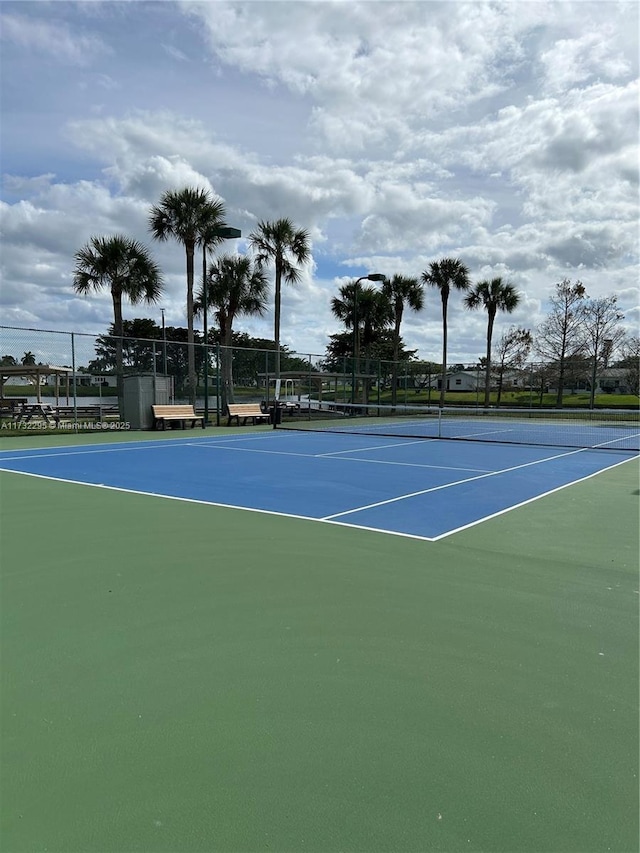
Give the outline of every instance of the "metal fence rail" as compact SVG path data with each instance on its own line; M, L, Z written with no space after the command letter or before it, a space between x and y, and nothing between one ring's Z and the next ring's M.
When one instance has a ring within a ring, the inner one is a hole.
M6 416L12 400L49 401L78 421L78 413L95 406L100 417L122 415L122 395L118 386L127 375L170 376L171 402L188 402L188 345L186 340L129 338L8 326L0 326L0 407ZM366 404L370 403L437 404L440 395L441 369L435 362L407 361L394 363L366 356L331 358L326 355L281 351L279 377L276 373L275 350L204 345L198 332L194 355L197 375L196 408L210 419L219 423L228 403L238 401L270 403L277 398L286 402ZM509 395L508 405L542 406L544 395L553 391L558 372L555 365L535 361L519 369L492 370L492 406ZM478 363L448 365L446 383L447 402L484 405L485 367ZM590 394L593 370L584 360L565 365L564 392ZM596 375L599 405L611 401L611 394L626 392L624 370L614 379L603 370ZM123 367L118 370L119 352Z

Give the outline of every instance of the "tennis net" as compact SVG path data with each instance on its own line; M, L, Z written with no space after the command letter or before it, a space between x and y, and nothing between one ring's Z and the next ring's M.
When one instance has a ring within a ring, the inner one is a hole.
M410 438L445 439L616 450L633 452L640 450L640 410L519 409L411 406L405 405L354 404L307 401L283 404L275 420L277 429L309 430Z

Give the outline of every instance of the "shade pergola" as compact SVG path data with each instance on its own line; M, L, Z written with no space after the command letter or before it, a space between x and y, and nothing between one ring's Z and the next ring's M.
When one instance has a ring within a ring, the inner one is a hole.
M41 402L41 378L55 376L55 390L56 402L58 402L60 387L60 376L65 377L65 388L67 400L70 396L69 385L69 376L73 373L73 368L46 364L40 364L36 365L20 365L0 366L0 398L4 397L4 386L8 379L15 377L34 380L38 402Z

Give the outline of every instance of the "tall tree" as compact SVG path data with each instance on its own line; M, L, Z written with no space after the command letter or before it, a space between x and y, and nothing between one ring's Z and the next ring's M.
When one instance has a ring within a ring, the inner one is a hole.
M116 365L118 398L122 416L123 396L123 369L122 348L123 326L122 302L125 297L132 304L157 302L162 294L163 282L160 270L147 249L139 242L122 235L107 237L94 237L75 254L76 265L73 275L73 286L75 291L84 295L107 287L111 292L114 314L114 331L116 338Z
M221 256L208 270L206 287L207 305L213 309L219 325L219 339L223 348L221 352L222 372L222 398L223 412L226 405L234 402L232 368L233 323L236 317L244 315L264 315L267 305L268 282L264 271L256 266L248 256ZM196 316L202 311L204 303L204 288L201 288L194 306Z
M492 358L493 363L498 365L496 369L498 381L497 406L500 406L503 384L504 374L507 369L516 370L521 370L527 359L533 344L533 337L529 330L512 326L500 339L496 347L494 356Z
M370 286L363 287L354 282L340 286L339 296L332 299L331 308L333 315L339 320L344 323L346 328L353 330L357 324L355 339L356 343L354 355L357 361L361 348L368 354L382 333L387 330L393 318L392 307L388 299L382 291ZM353 335L351 339L351 350L353 353Z
M554 295L550 299L551 310L547 318L536 328L535 345L540 355L557 368L557 386L556 405L559 409L562 405L567 363L584 353L586 341L583 317L584 300L587 295L585 286L579 280L574 283L566 278L555 285Z
M87 372L96 374L114 371L116 366L116 342L123 340L123 362L124 370L142 371L146 372L156 370L162 373L166 354L167 375L173 377L175 394L180 398L186 396L188 376L188 332L186 328L169 326L162 328L151 319L141 318L123 321L123 339L115 337L113 324L109 327L108 334L97 337L95 345L96 358L88 363ZM198 331L195 331L195 343L196 373L200 372L204 363L203 349Z
M446 258L438 262L431 263L428 269L422 273L422 282L439 290L441 298L442 310L443 336L441 382L439 406L443 407L446 389L447 361L447 322L448 302L451 289L462 291L467 291L470 286L469 270L460 259Z
M150 229L155 240L164 241L173 238L184 245L186 256L187 294L188 365L188 393L191 404L195 406L196 390L196 382L193 313L194 260L195 248L201 245L212 246L215 239L211 230L224 225L225 207L221 200L213 198L207 190L188 187L177 191L166 191L161 198L159 205L152 207L150 215Z
M280 336L281 314L281 294L282 280L290 284L299 282L301 275L300 266L306 263L311 257L309 233L304 229L297 229L289 218L283 218L275 221L261 221L249 237L249 243L255 253L256 261L259 268L273 263L275 270L275 293L274 338L276 347L275 360L275 379L280 379Z
M352 339L356 341L353 349L352 380L352 389L354 401L360 370L360 354L364 352L366 363L364 372L369 373L369 359L377 357L381 349L382 339L389 336L389 327L393 319L392 306L383 291L371 286L361 287L356 281L340 287L340 297L332 298L331 309L335 317L345 323L346 328L355 330ZM363 389L365 403L367 398L369 384L365 379ZM333 346L334 355L338 350ZM336 339L335 343L338 348L339 343Z
M401 343L401 325L405 308L418 312L424 308L424 294L423 285L415 278L395 274L391 279L386 279L381 290L392 308L394 326L393 333L392 398L392 404L395 405L397 401L397 388L398 362Z
M501 277L497 277L490 280L484 280L477 283L466 297L464 301L467 308L473 310L484 307L488 315L486 345L485 370L485 384L484 405L488 406L490 402L491 370L491 350L493 331L496 316L498 311L503 311L507 313L512 313L520 302L520 296L512 285L503 281Z
M625 332L621 325L624 315L617 307L617 297L613 295L608 297L587 300L583 306L582 317L584 324L586 345L585 354L591 361L590 402L590 408L594 408L597 373L599 368L606 368L613 353L625 337Z
M616 366L626 369L626 382L629 388L629 393L636 395L640 395L640 336L636 335L626 335L621 344L621 360L617 362Z

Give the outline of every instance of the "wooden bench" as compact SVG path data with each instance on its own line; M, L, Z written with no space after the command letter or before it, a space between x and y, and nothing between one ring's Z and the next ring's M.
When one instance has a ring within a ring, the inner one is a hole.
M153 416L154 420L154 429L166 429L167 422L181 423L182 429L185 429L185 425L187 421L191 421L192 428L195 428L196 421L200 421L203 429L205 428L205 424L204 417L197 415L192 405L152 405Z
M230 426L234 418L240 427L240 418L243 418L243 425L245 425L250 417L255 425L260 420L270 420L270 413L262 411L259 403L246 403L244 404L228 404L228 426Z
M68 420L73 420L74 416L79 420L86 421L90 420L95 421L105 421L107 417L117 417L119 414L118 406L93 404L95 405L78 405L77 407L69 406L58 406L58 413L61 419Z

